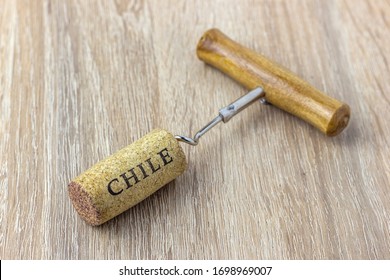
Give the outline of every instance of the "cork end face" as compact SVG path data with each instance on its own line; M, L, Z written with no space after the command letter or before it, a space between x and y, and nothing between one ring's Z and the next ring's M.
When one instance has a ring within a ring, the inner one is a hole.
M88 193L84 190L80 184L72 181L68 186L69 195L72 201L74 207L78 213L82 218L84 220L89 224L94 226L102 224L100 217L101 216L98 210L93 204L92 199Z
M350 118L350 108L348 105L344 104L339 108L337 110L332 117L327 128L326 133L327 136L335 136L342 132L348 125Z

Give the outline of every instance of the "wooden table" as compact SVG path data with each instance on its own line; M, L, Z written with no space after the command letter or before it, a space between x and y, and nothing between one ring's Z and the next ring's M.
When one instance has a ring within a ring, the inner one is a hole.
M389 65L390 61L390 2L385 1L146 1L0 1L0 259L334 259L390 259L390 146L388 142L390 131ZM186 173L135 207L100 227L92 227L83 222L75 212L68 197L67 184L75 176L96 162L158 127L180 134L191 135L215 116L219 109L245 93L243 87L197 59L194 49L202 33L212 27L217 27L234 39L285 66L328 94L349 104L353 110L349 128L337 137L328 138L306 123L272 106L253 105L226 125L219 125L202 138L199 147L182 144L190 164Z

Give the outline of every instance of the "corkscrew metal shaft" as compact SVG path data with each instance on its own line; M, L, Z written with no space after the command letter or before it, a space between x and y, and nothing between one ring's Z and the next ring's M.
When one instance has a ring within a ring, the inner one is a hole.
M179 141L195 146L197 145L201 136L202 136L212 128L222 121L226 123L234 116L246 108L253 103L259 100L263 103L267 102L264 100L265 93L262 88L258 87L251 91L246 94L227 106L219 110L219 115L211 121L195 134L194 138L179 135L175 135L175 138Z

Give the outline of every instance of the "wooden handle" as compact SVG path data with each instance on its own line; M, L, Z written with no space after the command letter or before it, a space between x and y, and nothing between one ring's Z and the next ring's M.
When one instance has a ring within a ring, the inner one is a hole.
M284 68L255 52L237 43L229 38L217 29L210 29L201 38L197 46L197 54L200 59L220 70L250 90L260 86L267 92L265 97L267 101L275 106L292 114L306 121L316 127L328 136L334 136L338 134L347 126L350 116L350 109L348 105L326 95Z

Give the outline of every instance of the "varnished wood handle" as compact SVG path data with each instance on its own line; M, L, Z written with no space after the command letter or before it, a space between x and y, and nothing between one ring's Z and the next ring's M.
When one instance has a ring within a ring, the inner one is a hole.
M306 121L316 127L328 136L334 136L338 134L347 126L350 116L350 109L348 105L326 95L278 64L228 38L227 36L217 29L210 29L201 38L197 46L197 54L200 59L220 70L250 90L260 86L267 92L265 97L267 101L275 106L292 114Z

